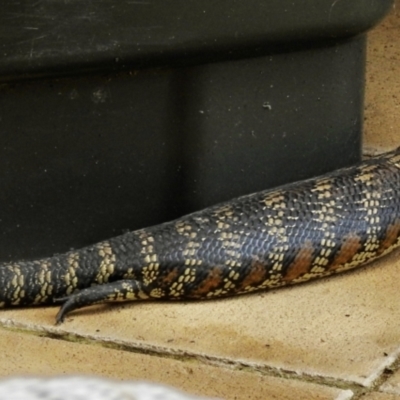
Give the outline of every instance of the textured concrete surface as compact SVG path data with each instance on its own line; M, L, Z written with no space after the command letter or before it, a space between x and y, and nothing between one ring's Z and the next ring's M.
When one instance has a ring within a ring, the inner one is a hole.
M367 394L364 396L360 397L360 399L365 400L400 400L400 397L396 395L392 394L376 392L372 392L368 394Z
M20 331L11 331L0 328L0 343L5 344L0 353L0 377L33 375L48 376L87 374L122 380L149 381L159 384L175 386L188 393L224 399L239 400L252 399L256 400L275 399L292 399L294 392L299 400L350 399L351 392L294 379L286 379L270 376L257 372L217 366L191 359L176 359L168 357L162 357L112 348L107 348L91 340L83 341L56 340Z
M400 370L397 370L397 371L393 373L394 374L388 378L380 387L380 390L389 393L396 394L400 397Z
M0 376L33 374L50 375L85 373L121 379L145 379L174 386L193 394L233 399L365 399L400 400L400 376L398 371L400 348L400 293L398 279L400 264L400 250L365 268L344 275L290 288L230 299L198 303L144 303L94 307L71 314L62 326L54 327L55 308L45 308L1 311L0 319L0 342L2 346L0 357ZM400 0L397 0L397 8L369 37L365 121L365 151L370 154L400 146Z
M365 124L364 128L365 142L365 150L370 153L383 151L392 149L400 145L400 64L400 42L399 38L400 30L400 2L397 0L393 11L379 26L369 33L368 42L366 87L365 108Z

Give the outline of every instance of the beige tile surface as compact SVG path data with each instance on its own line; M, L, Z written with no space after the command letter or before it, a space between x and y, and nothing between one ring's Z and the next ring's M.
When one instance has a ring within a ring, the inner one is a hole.
M60 327L53 326L55 308L47 308L1 311L0 323L7 324L14 323L30 329L43 329L60 334L76 334L83 337L123 344L128 347L151 350L164 354L190 355L198 359L205 357L220 363L227 363L280 370L353 382L366 386L370 385L383 369L394 361L400 350L400 306L400 291L398 285L398 271L400 267L400 251L393 254L362 270L309 284L258 294L217 301L190 303L139 303L120 306L100 306L76 312Z
M380 390L386 392L396 394L400 396L400 370L397 370L389 379L380 386Z
M180 361L106 348L95 344L75 343L34 336L35 335L0 329L0 342L9 344L2 347L0 354L0 376L4 377L12 375L39 375L43 376L89 374L122 380L148 380L181 388L188 393L222 398L228 400L243 400L247 399L262 400L274 399L325 400L346 400L351 398L352 392L310 383L265 376L260 374L215 367L191 361Z
M400 1L396 0L396 6L391 13L379 26L369 33L368 38L367 67L365 102L365 123L364 127L365 137L365 149L370 153L387 150L400 146L400 32Z
M372 393L369 393L364 396L360 397L360 400L400 400L400 397L396 395L392 394L375 392L370 392Z

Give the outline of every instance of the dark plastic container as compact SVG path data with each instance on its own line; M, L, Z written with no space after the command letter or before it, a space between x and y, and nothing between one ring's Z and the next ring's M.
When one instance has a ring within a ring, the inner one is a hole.
M92 243L123 232L172 219L189 212L244 194L319 174L357 162L360 158L365 58L365 31L378 22L392 6L392 0L356 0L336 1L319 0L295 2L283 0L237 2L232 0L207 1L169 0L158 2L147 0L119 2L104 0L83 3L79 1L21 1L5 0L0 18L0 261L49 255Z

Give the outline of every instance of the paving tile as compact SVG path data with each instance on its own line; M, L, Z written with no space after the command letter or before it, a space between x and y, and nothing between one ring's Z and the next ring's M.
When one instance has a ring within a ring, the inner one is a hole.
M396 394L400 396L400 371L398 370L384 383L381 385L380 390L386 392Z
M400 251L396 252L368 267L343 275L285 289L222 300L186 303L137 303L97 306L74 312L62 326L53 326L56 308L18 309L0 311L0 324L15 324L32 329L43 329L60 334L74 333L82 336L162 353L189 355L199 358L203 357L220 362L272 368L304 374L341 379L367 386L371 384L384 368L392 363L400 351L400 331L397 324L400 319L400 291L398 287L398 271L400 267Z
M396 6L388 17L379 26L369 33L368 38L367 67L365 102L365 122L364 126L365 136L364 144L367 152L382 151L394 148L400 145L400 65L400 41L398 40L400 31L400 1L396 0Z
M364 396L360 397L360 400L400 400L400 397L396 395L392 394L376 392L372 392L368 394L367 394Z
M182 361L106 348L96 344L84 344L40 337L30 334L0 329L0 377L20 375L38 375L45 376L87 374L122 380L145 380L176 387L188 393L224 399L239 400L251 399L256 400L280 399L317 400L344 400L351 399L352 392L310 383L267 376L263 376L257 372L235 371L231 369L218 367L190 361Z

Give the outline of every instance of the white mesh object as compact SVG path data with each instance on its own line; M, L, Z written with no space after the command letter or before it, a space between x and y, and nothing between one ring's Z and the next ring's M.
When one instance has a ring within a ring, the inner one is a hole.
M0 380L0 400L207 400L204 398L194 397L164 386L148 383L135 383L119 382L103 379L88 377L63 377L61 378L15 378Z

